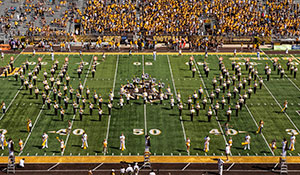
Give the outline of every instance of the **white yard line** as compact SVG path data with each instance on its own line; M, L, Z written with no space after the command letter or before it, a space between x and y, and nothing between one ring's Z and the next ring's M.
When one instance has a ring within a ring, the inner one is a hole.
M196 67L200 78L204 88L208 98L209 96L209 93L208 92L205 84L199 69L197 65L197 63L194 58L194 63ZM219 117L215 116L216 119L218 124L224 140L225 142L225 146L227 143L227 141L223 131L223 127L222 129L220 122L219 123L218 118ZM212 109L213 109L213 105L211 104ZM232 156L232 154L230 151L230 155ZM209 97L209 101L211 102L210 99ZM214 112L215 114L215 110L213 110Z
M92 171L94 171L104 164L105 163L102 163L100 164L93 169Z
M188 163L185 167L183 167L182 171L183 171L192 163Z
M24 143L23 150L24 150L25 147L30 137L32 132L33 132L33 128L34 129L36 124L39 119L42 112L44 108L45 104L44 103L36 119L35 120L35 121L32 127L31 131L28 135ZM21 155L23 151L21 151L19 154L19 157ZM56 79L58 79L59 74L57 74ZM50 91L49 96L51 95L52 91ZM55 83L54 86L56 83L55 81Z
M227 169L226 171L229 171L235 164L236 163L232 163Z
M6 110L6 113L2 114L1 119L0 117L0 122L2 119L8 111L10 107L20 92L23 87L22 84L14 97L8 106ZM23 51L16 57L16 58L14 62L16 61L19 56L20 56Z
M147 135L147 121L146 108L146 104L144 104L144 121L145 135ZM144 74L145 72L144 73L145 70L144 64L145 65L144 59L144 55L142 55L142 63L143 67L142 65L143 71Z
M51 170L60 164L61 163L56 163L56 164L50 167L47 171L50 171Z
M83 84L83 88L84 88L87 80L88 75L92 65L93 59L94 56L92 56L88 70L86 74L85 79ZM64 148L62 154L63 156L66 149L67 145L70 135L71 131L70 133L69 131L65 142L65 150ZM75 113L72 118L71 125L71 130L73 126L73 125L76 115Z
M177 96L177 92L174 80L172 68L170 62L169 56L167 54L167 56L169 67L170 72L173 86L175 95L176 98ZM182 120L182 116L180 116L180 119L183 133L184 137L185 142L186 140L186 135L184 125Z
M245 106L250 115L254 122L257 128L259 128L259 127L252 114L250 110L246 104L245 105ZM266 144L271 152L274 157L275 155L267 141L263 133L261 133L261 135L263 138Z
M112 92L114 92L116 80L118 68L119 59L119 55L117 55L117 58L115 71L113 85ZM106 137L106 141L108 141L108 138L110 126L111 115L109 115L107 128Z

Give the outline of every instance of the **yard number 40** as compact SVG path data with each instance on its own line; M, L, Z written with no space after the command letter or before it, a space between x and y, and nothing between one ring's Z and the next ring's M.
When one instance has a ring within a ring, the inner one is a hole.
M154 135L160 135L161 133L162 132L158 129L151 129L150 131L149 129L149 134ZM136 135L143 135L144 133L144 129L133 129L133 134Z

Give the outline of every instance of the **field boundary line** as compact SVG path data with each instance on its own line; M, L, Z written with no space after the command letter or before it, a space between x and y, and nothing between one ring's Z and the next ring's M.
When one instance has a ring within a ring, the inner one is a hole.
M113 87L112 92L114 93L115 86L117 74L119 61L119 55L117 55L117 58L115 72L114 76ZM108 138L110 126L111 115L109 115L108 120L107 130L106 134L106 138L105 138L107 142L108 140Z
M196 61L195 62L195 58L193 61L197 69L197 71L198 73L204 88L207 95L208 98L209 96L209 92L208 94L207 88L203 79L199 68ZM225 146L227 143L227 141L224 134L223 129L221 126L221 125L219 121L218 116L215 116L216 119L218 124L224 140L225 142ZM213 109L213 110L215 114L215 111L213 107L213 104L211 104L212 109ZM209 102L211 103L211 99L209 97ZM230 151L230 155L232 156L232 154Z
M173 86L174 91L176 98L177 96L177 92L174 79L173 74L173 73L170 61L168 54L167 56L169 67L170 72ZM186 134L183 122L182 120L182 116L180 116L180 120L183 133L184 137L185 142L186 140Z
M23 85L21 85L16 94L8 106L5 113L3 114L2 115L0 119L1 122L2 119L8 111L10 107L22 89L23 87ZM14 61L15 62L21 54L23 51L19 54L18 54Z
M51 170L60 164L61 163L56 163L56 164L50 167L47 171L50 171Z
M83 90L84 88L86 83L89 73L90 70L92 65L93 59L94 56L92 56L88 70L86 74L85 79L83 85ZM65 149L64 148L61 154L64 155L65 150L66 150L68 141L71 134L71 132L68 132L68 133L65 143ZM76 116L76 114L74 114L72 118L71 126L71 130L72 130L74 121Z
M36 124L40 117L40 116L44 109L44 106L47 104L43 104L41 109L36 119L35 120L35 121L32 127L31 132L30 131L24 143L23 149L23 151L33 131L33 129L34 129ZM59 73L58 73L56 77L56 81L58 79ZM18 155L20 156L23 152L22 150ZM49 93L49 97L51 95L52 91L50 91ZM54 86L56 83L55 81Z
M251 117L257 128L259 128L259 127L252 114L250 110L247 105L246 103L245 106ZM261 133L261 135L265 142L267 146L271 152L274 157L275 155L271 148L270 147L270 146L267 141L263 133Z

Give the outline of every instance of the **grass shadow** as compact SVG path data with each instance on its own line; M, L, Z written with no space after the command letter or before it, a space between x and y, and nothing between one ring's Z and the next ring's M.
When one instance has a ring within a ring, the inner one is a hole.
M26 130L20 130L20 132L24 133L28 133L28 131Z
M117 150L119 150L119 147L110 146L109 148Z

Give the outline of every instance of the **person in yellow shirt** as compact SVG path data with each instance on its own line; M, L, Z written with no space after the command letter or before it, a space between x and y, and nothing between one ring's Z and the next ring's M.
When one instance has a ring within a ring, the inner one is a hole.
M190 150L191 142L189 138L187 138L186 141L187 152L190 153Z
M103 144L103 153L106 154L108 150L107 149L108 144L106 139L104 139Z
M20 153L23 149L23 142L20 138L19 140L19 144L18 142L20 149Z

